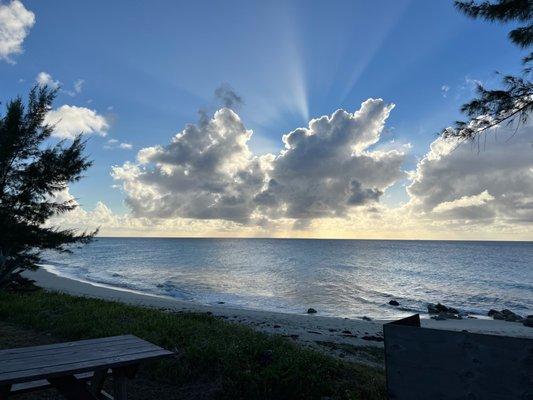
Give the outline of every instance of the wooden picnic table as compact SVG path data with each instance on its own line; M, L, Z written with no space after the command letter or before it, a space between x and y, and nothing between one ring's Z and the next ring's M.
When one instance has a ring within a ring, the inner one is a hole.
M0 400L6 399L12 394L35 391L54 386L66 399L87 400L93 400L112 397L102 390L105 378L110 372L113 378L114 400L123 400L127 398L126 385L127 380L134 377L141 362L170 356L174 353L132 335L117 336L47 345L0 350Z

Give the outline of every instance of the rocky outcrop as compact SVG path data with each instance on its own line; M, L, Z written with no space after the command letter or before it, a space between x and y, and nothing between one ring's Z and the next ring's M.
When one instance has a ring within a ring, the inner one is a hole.
M523 325L529 327L533 327L533 315L528 315L523 321Z
M488 315L489 316L496 320L502 320L512 322L519 322L524 320L524 318L517 314L507 309L503 309L502 311L494 310L496 309L493 309L489 310Z
M436 320L457 319L462 319L460 312L456 309L452 307L448 307L439 303L435 304L429 303L427 307L429 312L427 313L432 314L431 318Z
M395 306L399 306L400 305L398 301L394 300L390 300L389 303L389 305Z
M308 314L313 314L318 313L316 312L318 311L313 308L309 308L307 311Z

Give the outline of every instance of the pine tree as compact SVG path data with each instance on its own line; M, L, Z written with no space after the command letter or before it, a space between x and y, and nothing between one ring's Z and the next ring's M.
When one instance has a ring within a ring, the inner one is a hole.
M8 103L5 115L0 115L0 288L6 286L25 269L36 269L43 250L69 251L68 246L77 243L88 243L97 232L79 233L71 229L63 229L45 224L52 216L70 211L78 206L74 200L62 201L57 200L55 194L67 188L68 184L79 180L91 163L83 154L85 149L85 143L79 135L69 144L64 141L54 144L50 143L53 126L44 124L45 115L50 109L57 91L44 87L34 87L30 92L26 106L20 97Z
M445 129L440 133L446 138L457 138L461 140L471 140L476 139L489 129L503 123L510 125L516 122L516 128L526 122L533 109L533 83L529 80L532 70L530 65L533 60L533 51L523 58L524 68L523 73L519 76L505 75L502 80L503 88L498 90L489 90L479 83L477 87L478 97L462 106L461 110L469 119L465 121L456 121L455 126ZM529 49L533 42L533 0L499 0L493 3L489 1L478 2L470 1L455 1L455 5L460 11L473 18L482 18L490 21L509 22L516 22L521 25L509 32L509 37L512 42L522 48Z

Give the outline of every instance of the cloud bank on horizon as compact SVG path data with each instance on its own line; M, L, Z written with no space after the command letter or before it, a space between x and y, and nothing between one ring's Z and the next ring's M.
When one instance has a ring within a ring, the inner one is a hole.
M102 201L92 212L80 209L70 217L63 217L62 224L76 220L78 225L101 226L109 233L148 232L152 234L269 235L349 236L357 233L383 235L386 231L393 237L406 237L417 232L437 236L443 232L453 232L461 238L481 233L489 235L527 234L533 221L533 145L531 141L532 125L524 125L513 135L512 130L501 128L490 133L483 149L479 151L468 142L463 143L437 138L412 171L404 171L403 167L410 145L392 146L383 144L382 135L387 119L395 106L380 99L367 99L357 111L338 110L332 114L311 120L308 125L282 136L284 147L278 154L254 155L247 145L254 133L247 129L235 111L224 106L207 119L204 113L197 124L189 124L166 144L144 148L138 151L136 159L113 167L111 174L124 194L132 213L116 216ZM407 180L408 203L396 207L386 206L380 200L391 186Z

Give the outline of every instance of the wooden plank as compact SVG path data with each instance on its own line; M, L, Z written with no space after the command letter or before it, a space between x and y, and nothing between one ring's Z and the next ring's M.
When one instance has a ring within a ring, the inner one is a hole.
M472 399L495 400L528 398L527 395L533 393L533 339L479 334L423 328L390 324L384 324L387 387L390 399L401 400L406 399L413 400L438 399L443 400L465 398Z
M11 390L11 394L20 394L37 390L41 390L46 389L51 387L51 385L45 378L40 380L30 381L29 382L19 383L12 385ZM92 371L74 375L79 380L83 381L87 381L92 379L94 375ZM106 370L105 372L106 376L108 373Z
M72 351L81 348L91 348L94 346L113 346L118 343L131 343L141 341L149 343L132 335L126 335L107 338L94 339L48 345L38 346L34 346L2 350L0 352L0 360L6 360L18 358L31 357L41 355L51 354L64 351Z
M33 368L22 371L11 372L0 374L0 385L16 383L69 374L75 374L102 368L111 368L135 364L144 361L165 357L172 356L172 352L159 348L159 350L143 351L106 359L103 363L102 359L88 360L49 367Z
M36 391L37 390L45 390L53 386L45 379L40 379L42 380L38 380L22 383L14 384L11 389L11 394L19 394ZM85 372L87 373L79 374L75 375L78 380L82 381L86 381L92 378L93 374L92 372Z
M49 366L68 364L72 362L90 360L101 359L104 364L106 359L122 355L144 351L158 350L160 348L147 342L142 343L135 342L117 345L112 348L84 348L82 351L78 350L73 350L69 352L21 359L15 359L4 361L0 361L0 377L3 373L21 371L31 368L31 369Z

